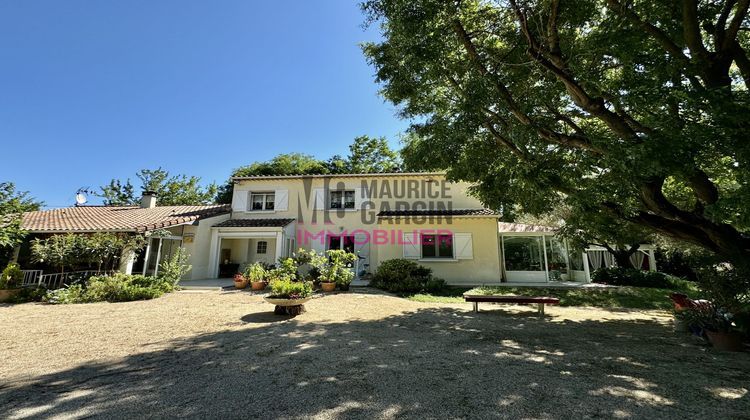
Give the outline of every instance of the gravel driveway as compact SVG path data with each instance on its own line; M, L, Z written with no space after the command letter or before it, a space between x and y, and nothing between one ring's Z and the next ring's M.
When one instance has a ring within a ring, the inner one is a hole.
M0 306L0 418L53 417L77 418L91 416L113 417L290 418L393 418L397 417L546 418L614 417L619 418L747 418L750 414L750 355L718 353L672 331L669 315L659 312L547 307L547 320L538 319L531 307L485 305L481 314L470 313L470 305L449 305L418 303L366 290L316 298L306 305L309 312L292 319L272 315L272 306L247 292L178 292L153 301L113 304Z

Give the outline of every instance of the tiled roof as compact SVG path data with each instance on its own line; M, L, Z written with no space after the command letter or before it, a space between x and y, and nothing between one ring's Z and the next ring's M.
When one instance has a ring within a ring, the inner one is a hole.
M191 222L201 219L229 213L231 209L226 205L210 205L206 206L160 206L152 208L141 208L137 206L81 206L30 212L24 214L22 227L26 230L33 232L73 232L116 231L139 232L158 229Z
M330 178L375 177L386 177L431 176L444 176L446 172L383 172L379 173L360 173L338 174L291 174L269 175L262 175L240 176L230 178L235 181L262 179L282 179L305 178L313 177L314 178Z
M498 213L489 209L426 209L422 210L396 210L382 211L377 214L377 216L382 218L387 217L400 217L423 216L497 216Z
M500 222L498 225L498 230L502 233L511 233L534 232L545 232L554 233L556 229L553 227L547 226L526 224L516 223Z
M283 227L295 221L293 218L267 218L265 219L231 219L214 225L214 227Z

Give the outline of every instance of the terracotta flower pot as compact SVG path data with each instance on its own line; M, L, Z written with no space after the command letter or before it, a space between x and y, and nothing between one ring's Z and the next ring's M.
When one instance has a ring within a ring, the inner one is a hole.
M254 282L250 282L252 291L253 290L256 291L264 290L266 286L266 283L263 281L252 281Z
M743 351L743 338L741 334L734 332L716 332L705 330L706 334L713 347L721 351Z
M332 282L322 282L321 284L321 288L323 292L332 292L334 291L336 287L336 283Z
M246 288L249 282L245 277L239 274L234 276L234 284L235 288L239 289L243 289Z

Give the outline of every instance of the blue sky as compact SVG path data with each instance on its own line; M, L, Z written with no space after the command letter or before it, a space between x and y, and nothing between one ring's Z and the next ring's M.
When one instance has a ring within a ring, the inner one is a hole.
M285 152L301 151L324 159L335 153L345 154L353 138L359 135L386 136L395 148L407 123L395 117L395 107L378 96L372 68L368 66L357 44L378 38L376 28L362 29L363 18L356 1L335 0L266 2L245 0L200 1L170 0L149 1L7 0L0 2L0 141L4 155L0 167L0 181L11 181L52 207L71 205L78 187L98 187L113 178L133 178L137 169L162 167L170 172L201 176L205 182L225 180L233 168Z

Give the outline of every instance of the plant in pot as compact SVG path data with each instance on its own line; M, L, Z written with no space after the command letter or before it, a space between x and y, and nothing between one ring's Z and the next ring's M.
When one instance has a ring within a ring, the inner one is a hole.
M712 311L705 325L705 331L709 341L716 349L724 351L743 351L743 336L738 329L734 321L734 315L718 307Z
M243 289L247 287L248 283L249 283L247 278L241 273L236 273L233 278L235 288L239 289Z
M335 281L340 290L347 291L351 283L354 278L355 274L353 270L353 265L357 259L356 255L350 252L343 250L329 250L327 254L330 265L336 267L335 274Z
M257 262L250 265L245 271L244 276L250 283L252 290L259 291L265 289L267 283L268 277L268 273L264 266Z
M284 275L279 271L271 274L271 293L264 298L267 302L274 304L275 308L274 312L277 314L298 315L304 312L304 308L303 304L308 301L313 292L312 283L305 281L295 281L292 277Z
M712 306L707 307L693 308L681 311L679 314L680 318L687 324L689 329L697 335L705 336L709 342L718 350L727 351L742 351L743 347L743 336L733 321L734 315L723 309Z
M21 285L23 281L24 275L19 266L14 263L10 263L2 272L0 275L0 302L4 302L13 298L22 290Z

